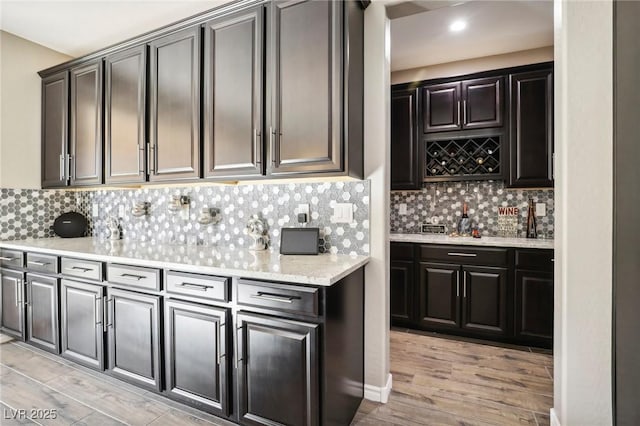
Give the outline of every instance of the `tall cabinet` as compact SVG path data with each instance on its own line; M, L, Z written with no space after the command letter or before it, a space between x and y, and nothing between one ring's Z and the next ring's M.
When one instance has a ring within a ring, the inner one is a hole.
M41 162L41 179L43 188L60 187L67 185L68 170L67 166L68 114L69 96L68 98L69 78L68 71L64 70L55 74L42 78L42 107L41 130L42 145Z

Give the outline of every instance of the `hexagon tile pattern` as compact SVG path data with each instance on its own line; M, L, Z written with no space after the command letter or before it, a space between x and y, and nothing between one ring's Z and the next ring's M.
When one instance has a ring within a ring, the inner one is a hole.
M390 233L420 233L420 224L430 221L445 225L447 234L452 231L462 213L462 203L467 201L469 209L469 216L484 236L498 236L498 207L517 207L521 210L518 226L518 236L524 236L527 216L528 199L533 198L534 202L546 203L546 217L536 217L538 235L544 238L554 238L554 191L550 189L506 189L503 181L470 181L468 182L453 182L433 183L418 191L392 191L390 199ZM407 204L407 215L399 215L400 204Z
M56 216L71 209L82 213L89 219L89 234L101 238L108 238L107 219L124 211L120 221L124 239L173 244L196 244L235 247L249 247L251 240L243 231L248 219L256 213L267 221L271 248L279 249L281 227L297 226L297 208L299 204L310 204L310 220L307 226L320 228L320 252L369 255L369 203L370 181L334 182L197 186L183 187L146 187L139 189L105 189L71 192L59 191L1 190L0 239L17 239L54 236L50 228ZM335 203L352 203L354 212L352 223L331 223ZM167 208L173 195L190 196L187 219ZM200 210L205 207L218 209L221 221L215 224L201 225L197 220ZM134 202L150 202L149 216L136 217L131 213ZM97 217L92 217L93 211L97 211ZM34 221L34 211L38 220Z

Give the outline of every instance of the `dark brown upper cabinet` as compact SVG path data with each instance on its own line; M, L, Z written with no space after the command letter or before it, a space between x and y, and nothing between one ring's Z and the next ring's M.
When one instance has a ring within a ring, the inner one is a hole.
M200 178L200 127L201 27L197 26L161 37L150 42L150 122L149 171L149 181L164 181Z
M498 127L503 127L504 96L503 91L504 77L490 77L431 85L422 88L423 116L423 132L427 133Z
M511 106L510 111L510 165L508 185L512 187L553 187L553 90L553 72L551 67L542 70L513 74L509 76L511 90L510 95Z
M409 90L392 90L391 103L391 190L408 189L421 189L421 176L419 164L419 147L417 137L417 89Z
M68 174L67 165L68 121L68 108L69 104L68 91L69 82L68 71L64 71L45 77L42 81L42 106L41 129L42 144L41 165L41 176L42 188L66 187Z
M233 15L211 21L205 24L204 59L204 174L206 178L222 177L227 178L262 175L264 171L263 147L263 92L264 56L262 47L264 31L264 7L258 7Z
M297 173L301 174L315 172L338 172L343 169L342 134L342 80L343 2L307 1L294 0L270 3L269 9L270 57L268 107L269 126L267 138L270 146L269 156L270 160L269 173L273 175Z
M146 88L147 46L143 45L107 56L105 60L106 75L105 88L105 183L127 183L144 182L146 178L146 158L145 154L146 136Z
M96 60L70 70L70 121L69 144L69 177L71 186L95 185L103 183L103 146L102 141L103 81L102 60Z

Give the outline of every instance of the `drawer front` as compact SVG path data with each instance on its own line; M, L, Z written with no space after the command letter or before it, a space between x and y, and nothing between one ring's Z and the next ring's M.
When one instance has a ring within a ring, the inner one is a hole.
M554 263L554 250L534 249L517 249L515 255L516 268L520 269L524 269L544 271L552 271Z
M390 246L390 256L391 260L414 260L414 243L400 243L392 242Z
M0 266L5 267L16 267L20 268L24 266L24 252L18 250L0 249Z
M165 278L166 292L171 293L195 297L224 302L228 302L228 288L230 280L229 278L188 273L173 271L167 271Z
M103 266L101 262L76 259L63 257L61 260L61 272L63 275L80 278L97 281L102 281L103 273Z
M443 245L422 245L420 248L421 259L429 261L445 261L451 263L491 266L508 266L509 260L509 249L503 248L491 248L467 246Z
M161 290L160 281L160 270L151 268L114 264L108 264L107 269L107 281L111 283L120 284L130 287L134 287L157 291Z
M49 255L32 253L27 253L26 258L26 265L29 271L35 271L44 273L55 274L59 273L59 264L58 257L53 255Z
M318 299L318 289L293 285L283 284L266 283L252 280L240 279L238 282L238 304L242 305L253 306L302 314L304 315L319 316Z

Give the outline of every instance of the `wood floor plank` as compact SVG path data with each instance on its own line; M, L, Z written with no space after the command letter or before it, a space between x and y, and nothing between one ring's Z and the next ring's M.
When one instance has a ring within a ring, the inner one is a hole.
M212 422L189 414L182 411L171 409L169 412L161 416L152 422L149 426L173 426L177 425L186 426L194 426L211 425L220 426L229 424L222 421L216 422Z
M11 344L9 345L4 345L0 354L0 363L27 375L32 378L39 381L46 382L53 379L73 372L73 369L63 364L29 350L25 349L18 345Z
M73 424L73 426L122 426L127 424L122 422L98 412L93 412L93 413Z
M463 382L485 386L494 389L512 389L517 391L521 391L542 394L552 396L553 388L553 381L547 376L541 377L534 375L526 375L513 372L469 365L453 365L451 378Z
M36 425L36 424L28 418L25 413L24 417L21 413L15 412L17 410L0 402L0 409L2 412L0 415L0 423L4 426L29 425ZM0 397L1 399L1 392Z
M535 413L536 421L537 419L538 426L550 426L551 422L550 421L550 415L546 415L538 413Z

